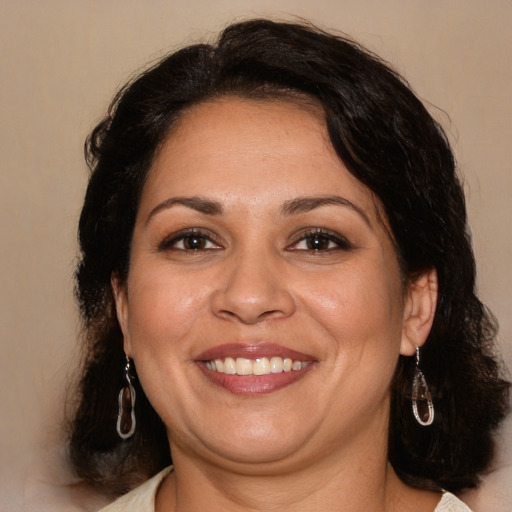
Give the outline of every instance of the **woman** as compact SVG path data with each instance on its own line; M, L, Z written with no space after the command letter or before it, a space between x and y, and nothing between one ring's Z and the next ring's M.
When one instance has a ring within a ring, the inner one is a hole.
M104 511L265 510L435 511L469 509L451 493L476 486L492 457L492 432L506 413L508 387L490 350L495 331L493 319L475 295L475 267L468 233L463 192L455 172L454 159L443 132L401 78L377 58L350 41L304 26L259 20L232 25L222 33L217 45L193 45L168 57L120 91L107 116L89 138L86 150L92 172L80 221L81 260L77 272L77 289L89 350L71 436L70 457L79 475L117 496L152 478Z

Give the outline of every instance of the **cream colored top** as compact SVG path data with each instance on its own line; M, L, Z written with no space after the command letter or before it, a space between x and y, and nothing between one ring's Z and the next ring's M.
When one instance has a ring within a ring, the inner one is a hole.
M158 488L165 476L170 473L173 467L168 467L138 487L121 497L111 504L101 509L99 512L154 512L155 508L155 496ZM452 494L445 492L436 508L433 512L472 512L470 508Z

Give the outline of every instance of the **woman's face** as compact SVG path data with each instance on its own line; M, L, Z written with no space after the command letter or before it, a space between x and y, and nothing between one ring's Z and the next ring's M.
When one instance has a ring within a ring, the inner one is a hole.
M285 101L258 101L227 97L196 106L184 113L159 151L142 194L134 232L129 273L125 286L114 283L119 317L124 334L126 354L133 357L142 386L167 427L173 453L187 453L231 463L300 463L358 445L368 450L386 444L390 385L399 354L413 354L415 341L407 334L411 314L410 295L404 290L395 252L378 202L371 192L346 170L331 147L320 112Z

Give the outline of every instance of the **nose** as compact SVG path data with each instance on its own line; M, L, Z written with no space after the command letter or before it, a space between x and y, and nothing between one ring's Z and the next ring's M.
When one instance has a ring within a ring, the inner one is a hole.
M212 299L212 305L215 315L219 317L236 320L244 324L255 324L264 320L286 318L294 313L296 306L289 284L278 262L274 258L260 254L241 255L226 264L223 275L222 284L215 292Z

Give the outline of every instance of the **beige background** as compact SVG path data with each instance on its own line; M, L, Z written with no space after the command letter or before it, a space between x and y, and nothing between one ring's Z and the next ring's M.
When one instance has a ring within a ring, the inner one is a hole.
M508 363L512 367L512 314L511 166L512 4L510 0L218 0L210 2L177 0L130 1L0 0L1 57L0 100L0 207L2 227L0 277L0 511L94 509L94 502L63 486L71 479L63 464L62 410L66 383L73 374L77 358L77 323L72 294L72 276L76 255L75 230L87 174L82 159L83 139L102 115L115 90L137 69L183 42L190 43L214 34L229 21L262 14L286 19L291 14L306 17L323 26L347 32L393 63L408 79L419 95L433 104L432 111L447 129L466 178L466 188L480 274L480 292L501 321L501 348ZM467 498L477 511L503 512L512 510L512 425L510 419L501 436L497 471L489 476L479 492Z

